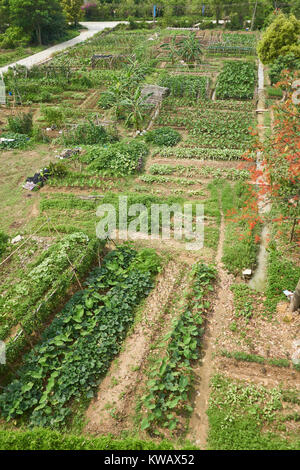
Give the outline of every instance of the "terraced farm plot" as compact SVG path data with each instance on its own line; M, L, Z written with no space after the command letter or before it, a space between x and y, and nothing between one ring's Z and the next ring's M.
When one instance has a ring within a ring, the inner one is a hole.
M253 178L258 160L252 130L257 127L256 72L255 56L256 34L199 31L196 35L164 29L128 31L124 25L55 56L48 65L6 75L14 109L5 109L1 130L5 136L14 128L14 140L3 140L0 155L4 170L1 193L3 217L0 228L0 289L0 337L7 345L7 365L1 365L0 422L0 446L2 428L18 436L26 429L41 442L54 439L99 448L133 448L262 449L299 449L299 367L293 362L299 326L298 316L290 314L282 290L294 288L300 273L294 244L289 255L285 249L292 221L287 222L279 243L272 232L265 290L254 291L242 272L256 269L260 251L263 222L256 196L257 187ZM168 87L170 93L150 105L142 91L148 84ZM195 235L200 217L204 236L203 248L190 249L191 235ZM31 190L22 188L26 178L38 172L40 180ZM20 132L29 121L29 134ZM168 208L167 217L155 209ZM184 209L191 209L187 225ZM203 219L198 213L198 206L204 207ZM113 55L98 60L92 55ZM22 239L10 243L17 234Z

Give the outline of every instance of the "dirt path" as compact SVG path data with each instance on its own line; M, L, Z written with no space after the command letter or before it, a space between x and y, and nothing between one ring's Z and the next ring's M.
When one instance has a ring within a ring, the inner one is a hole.
M190 430L188 438L194 442L202 449L206 448L207 437L209 427L208 418L206 413L208 406L208 402L210 391L210 381L214 373L214 367L213 358L216 347L216 343L222 323L222 319L224 312L228 310L233 310L233 302L232 293L229 288L232 282L232 276L226 272L221 261L223 254L223 249L225 233L225 225L224 216L222 212L219 242L216 261L219 279L219 285L212 315L208 319L208 323L206 327L206 332L204 337L203 346L205 353L201 365L195 369L196 381L196 396L194 406L194 410L190 422Z
M85 41L91 38L96 34L101 31L107 28L113 28L120 23L127 23L125 22L107 21L109 22L80 22L88 30L83 30L78 36L68 41L58 44L38 53L20 60L0 68L0 74L7 72L9 67L13 67L17 65L22 65L30 68L35 65L38 65L45 62L52 57L53 54L61 51Z
M112 365L108 373L100 384L97 396L93 399L86 413L87 423L85 431L94 434L105 434L109 433L118 434L122 430L132 427L132 420L135 410L135 397L136 391L142 381L143 373L143 367L151 351L151 345L155 339L170 323L172 319L167 312L174 296L185 283L184 279L187 275L187 270L182 263L171 261L159 276L156 286L142 307L142 320L138 322L133 331L126 339L121 352Z

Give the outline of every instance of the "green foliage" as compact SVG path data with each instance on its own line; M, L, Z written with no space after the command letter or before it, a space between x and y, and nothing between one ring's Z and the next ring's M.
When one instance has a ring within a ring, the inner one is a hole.
M249 223L240 216L245 205L249 197L249 187L247 183L237 182L232 189L228 183L224 184L222 188L222 205L224 214L226 218L226 229L223 255L222 260L227 270L236 275L246 268L253 268L256 266L257 254L259 246L256 236L260 234L260 224L256 223L252 231L250 230ZM251 209L251 213L254 220L258 218L257 211ZM230 215L233 209L235 210L235 216Z
M267 90L267 94L268 98L276 98L278 99L283 97L283 92L281 88L272 87L268 87Z
M7 343L7 361L12 362L27 343L29 335L39 329L43 323L50 315L65 295L68 289L74 283L74 273L70 264L77 270L77 276L84 274L91 264L98 243L94 240L89 241L88 237L82 233L75 233L65 237L53 245L41 255L37 261L26 271L22 273L22 277L6 291L5 295L0 298L0 340L11 338ZM17 325L22 325L17 330L16 338L10 337L12 328ZM6 371L6 367L1 365L1 372Z
M129 142L123 141L118 143L112 144L105 147L93 147L82 157L82 161L89 163L88 168L92 173L97 173L119 175L129 175L142 170L145 158L148 154L149 150L145 143L133 140Z
M23 134L14 133L10 132L10 133L7 132L3 134L2 133L0 138L7 139L9 140L0 141L0 150L6 150L24 148L28 145L29 137Z
M66 145L87 145L102 144L116 141L117 137L112 133L106 130L103 126L95 124L90 118L87 122L80 123L73 129L67 132L64 132L62 139Z
M152 175L166 175L177 174L181 176L188 177L190 182L192 176L200 176L216 178L225 178L231 180L245 180L249 179L249 172L246 170L240 170L233 168L217 168L206 166L201 167L201 168L194 166L159 164L154 164L149 167L149 173ZM201 181L197 181L197 182L201 184Z
M148 131L145 137L146 141L158 146L165 146L169 147L177 145L181 139L181 136L178 131L175 130L170 127L161 127L150 131Z
M175 75L165 73L160 76L158 85L169 88L171 96L181 97L188 96L193 99L204 99L208 98L209 80L207 77L196 76L186 75L181 74Z
M167 440L163 440L159 442L142 440L137 438L127 437L123 439L118 439L110 435L94 438L90 436L83 435L81 436L62 433L48 429L42 429L30 430L18 430L14 431L3 429L0 430L0 448L3 450L44 450L73 450L77 451L82 450L132 450L159 450L194 449L195 447L188 443L184 443L177 445Z
M282 358L266 358L262 356L253 354L249 354L241 351L237 351L231 352L224 350L223 349L220 353L222 357L223 356L229 358L233 358L238 361L252 362L262 364L268 364L273 366L280 367L289 368L291 364L289 360Z
M281 300L287 300L283 292L285 290L294 291L300 276L300 267L296 265L294 261L287 259L285 255L277 249L275 245L270 244L267 268L267 276L266 299L265 305L269 313L272 314L275 312L277 303Z
M25 46L29 44L31 38L30 34L24 32L24 31L21 27L15 26L10 26L5 30L5 34L1 35L0 36L0 47L4 49L10 49L12 48Z
M300 31L300 21L293 15L288 16L281 13L275 17L275 18L263 35L257 49L260 60L265 64L271 63L279 57L292 53L299 57L300 51L299 37Z
M31 135L32 131L33 123L33 116L32 112L27 112L29 113L24 112L16 116L9 116L8 119L8 124L9 130L13 133L20 134L24 134Z
M0 259L5 251L8 243L8 235L4 233L4 232L0 230Z
M42 117L45 121L47 126L52 126L61 127L64 123L65 118L63 109L62 109L58 107L51 107L43 105L41 107L41 113Z
M285 392L277 388L267 389L263 387L250 384L233 381L220 375L216 375L211 382L211 394L209 402L208 416L210 428L208 438L208 443L209 449L219 450L295 450L299 448L300 443L298 436L292 436L287 439L266 430L276 419L283 405L282 404L285 398Z
M216 277L216 270L212 267L199 263L194 266L192 271L193 279L192 293L184 311L174 323L172 331L164 338L168 343L165 357L156 360L150 370L146 393L142 398L142 402L147 411L141 425L142 430L156 429L158 425L162 425L172 431L177 427L178 420L176 416L193 409L188 405L189 394L192 389L193 377L192 365L195 359L199 359L200 353L199 347L204 330L203 328L205 311L211 304L204 299L213 288L212 284Z
M10 0L10 12L12 24L21 28L25 32L30 35L31 39L36 40L39 44L46 43L54 39L58 39L64 35L66 26L60 3L56 0Z
M269 70L269 76L272 84L275 84L279 82L281 78L281 72L284 70L299 70L300 68L300 59L298 55L298 57L293 53L288 53L290 54L281 55L275 60L272 63Z
M150 291L153 286L151 273L145 271L148 254L153 261L153 253L142 252L139 260L135 260L137 252L125 244L106 256L100 268L96 268L90 275L86 282L87 288L75 294L62 311L44 331L41 342L25 356L25 365L19 371L19 378L8 385L0 398L1 411L8 420L27 413L32 426L59 428L65 424L70 412L69 406L71 400L83 396L91 398L101 379L108 369L111 361L119 351L123 340L129 327L133 322L135 309L138 304ZM132 261L137 265L131 266ZM138 270L141 265L142 271Z
M216 89L217 98L222 99L230 99L234 98L239 99L252 99L253 97L256 80L255 73L255 65L251 62L241 61L235 62L229 61L231 62L225 62L223 69L218 78Z
M155 150L154 154L158 156L167 158L186 159L212 160L225 160L240 160L244 152L240 150L232 149L214 149L197 147L189 148L184 148L178 147L176 148L164 148Z
M78 24L79 20L83 18L83 13L81 9L82 4L82 0L61 0L61 1L66 18L68 22L72 23L76 26Z
M253 301L252 296L253 292L248 285L240 283L242 284L234 284L230 287L234 294L235 313L237 317L242 317L248 320L252 318L253 314Z
M199 40L194 32L190 32L189 34L182 37L175 36L171 37L170 41L163 44L161 46L162 49L167 49L169 57L173 65L177 61L182 60L190 66L200 62L203 54L202 46Z
M60 162L54 163L50 162L49 166L48 164L49 175L58 178L62 178L66 176L67 176L68 172L66 165Z

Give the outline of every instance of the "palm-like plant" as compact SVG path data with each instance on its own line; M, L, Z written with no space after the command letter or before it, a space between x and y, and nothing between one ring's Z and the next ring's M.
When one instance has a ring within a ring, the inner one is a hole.
M152 93L143 96L142 91L139 86L132 97L126 97L120 102L120 106L128 112L125 122L126 125L130 125L134 126L136 130L141 130L142 125L144 121L146 108L150 108L150 106L147 102L147 99Z
M178 44L178 55L187 63L200 63L203 53L200 42L195 33L191 33L184 39Z
M160 46L168 51L168 54L171 61L172 65L174 65L174 64L178 58L179 57L178 52L177 40L177 36L173 36L170 41L169 43L165 43Z

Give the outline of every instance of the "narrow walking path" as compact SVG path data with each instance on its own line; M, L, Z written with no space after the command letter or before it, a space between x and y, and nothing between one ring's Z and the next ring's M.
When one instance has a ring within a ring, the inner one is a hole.
M265 224L262 229L260 249L258 254L257 263L257 267L253 276L249 283L249 286L254 289L261 292L264 290L266 281L267 255L268 257L267 249L267 245L269 237L269 228L267 224ZM264 66L259 59L258 72L258 99L257 110L258 132L260 142L263 143L265 136L264 117L264 113L266 102L264 83ZM259 150L257 153L256 167L257 171L256 185L262 187L268 184L264 171L264 166L262 162L262 154ZM267 196L265 193L259 194L258 205L260 215L263 216L271 211L271 205Z
M22 65L30 68L35 65L38 65L46 61L51 58L54 53L59 52L72 46L76 45L89 39L99 32L107 28L113 28L120 23L125 23L127 22L110 21L106 22L81 22L80 24L88 29L83 31L80 34L80 35L68 41L58 44L38 53L15 62L0 68L0 75L6 72L9 67L13 67L17 65Z
M195 370L196 378L196 395L193 413L190 422L190 431L187 437L197 445L201 449L206 449L209 426L207 413L210 390L210 381L214 374L214 367L213 362L215 349L220 327L222 324L222 319L226 310L233 311L233 298L230 290L230 286L232 282L232 276L225 270L222 262L224 241L225 237L225 221L223 211L222 213L219 241L216 260L219 282L216 299L211 317L209 318L203 343L203 348L205 355L199 367Z

